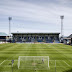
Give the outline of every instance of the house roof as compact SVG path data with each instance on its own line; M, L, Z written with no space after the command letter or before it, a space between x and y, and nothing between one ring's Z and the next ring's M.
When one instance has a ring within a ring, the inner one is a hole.
M30 33L31 32L23 33L17 32L15 33L10 33L13 34L61 34L59 33L43 33L45 32L41 33L42 32L39 33L35 33L37 32L33 33L32 32Z
M8 36L6 33L2 32L0 32L0 36Z
M72 33L71 35L66 38L72 38Z

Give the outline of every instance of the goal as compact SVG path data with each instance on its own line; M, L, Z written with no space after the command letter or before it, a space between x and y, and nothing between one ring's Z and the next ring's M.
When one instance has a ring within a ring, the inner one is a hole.
M35 69L33 68L38 69L48 69L49 67L49 56L19 56L18 61L18 69Z

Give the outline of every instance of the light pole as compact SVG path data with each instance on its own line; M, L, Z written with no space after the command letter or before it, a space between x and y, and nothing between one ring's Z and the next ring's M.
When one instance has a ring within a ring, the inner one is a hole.
M9 37L11 33L11 23L12 17L8 17L9 23Z
M63 23L64 15L62 15L61 17L60 15L61 23L61 36L63 39Z

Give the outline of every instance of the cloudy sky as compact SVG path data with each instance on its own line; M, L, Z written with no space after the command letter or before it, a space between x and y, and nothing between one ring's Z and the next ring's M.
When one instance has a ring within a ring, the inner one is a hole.
M67 36L71 34L72 32L72 0L0 0L0 32L6 32L8 35L9 31L9 24L8 17L10 16L12 17L11 24L11 32L18 32L16 31L21 32L61 32L61 24L60 15L64 15L64 35Z

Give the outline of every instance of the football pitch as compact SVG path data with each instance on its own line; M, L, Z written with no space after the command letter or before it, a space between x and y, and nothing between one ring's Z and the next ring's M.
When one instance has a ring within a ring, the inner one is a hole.
M12 62L10 61L14 60L13 67L13 72L72 72L72 46L61 44L40 44L42 43L38 44L29 44L19 43L21 44L17 43L19 44L15 43L8 43L6 44L0 44L0 72L12 72ZM36 59L36 56L49 56L49 66L48 68L47 60L44 60L44 63L41 63L40 59L39 61L37 60L34 62L29 60L32 60L29 58L24 64L24 60L22 60L20 64L20 68L18 70L18 60L19 56L25 56L23 57L27 56L31 57L29 56L35 56Z

